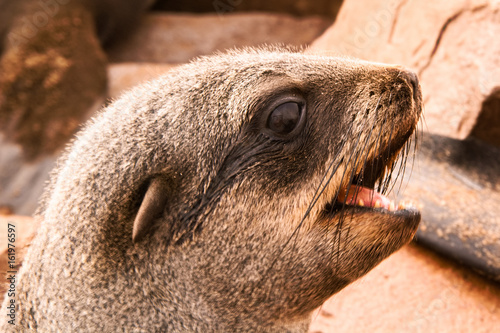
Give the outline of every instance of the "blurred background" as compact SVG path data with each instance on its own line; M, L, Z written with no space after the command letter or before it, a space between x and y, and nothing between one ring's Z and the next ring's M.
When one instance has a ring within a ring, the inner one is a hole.
M311 327L312 332L497 332L500 324L500 0L417 1L413 0L276 0L186 0L0 0L0 253L0 271L6 271L7 223L14 223L18 231L16 245L25 251L37 228L33 215L50 173L61 153L81 126L100 109L132 86L161 74L196 57L228 49L272 44L291 45L307 53L329 56L345 56L409 67L419 75L424 101L424 112L415 156L409 162L400 187L391 195L396 199L412 199L420 204L422 223L415 242L393 255L366 276L330 299L318 310Z

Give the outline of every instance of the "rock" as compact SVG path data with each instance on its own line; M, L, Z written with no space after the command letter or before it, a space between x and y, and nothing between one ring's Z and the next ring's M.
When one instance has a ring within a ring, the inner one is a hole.
M281 14L230 14L219 16L215 14L205 15L181 14L160 14L156 13L145 16L139 28L121 43L117 43L107 50L110 62L149 62L172 63L184 63L197 56L210 54L214 52L236 47L255 46L266 44L282 44L300 46L309 44L316 38L331 24L331 20L318 17L296 18Z
M12 215L14 213L13 208L9 205L0 205L0 215Z
M8 273L18 276L17 271L18 272L30 243L34 236L39 224L33 218L25 216L8 216L0 215L0 276L5 277L7 276L7 272L15 272L17 273ZM0 283L0 298L3 299L3 295L8 288L10 283L3 277ZM9 242L11 248L15 249L14 256L10 261L8 257L9 247Z
M4 139L20 145L24 152L26 159L31 161L57 152L66 144L80 125L96 108L102 101L106 86L105 57L95 33L93 19L90 13L77 3L60 6L52 17L43 12L38 11L38 7L29 8L14 20L9 30L0 60L0 129L4 135ZM32 5L37 4L31 1L26 3Z
M414 1L380 0L361 2L353 0L346 0L343 5L334 25L315 41L308 52L324 54L344 54L368 60L405 65L418 71L423 92L425 107L425 130L461 139L467 137L471 132L481 111L483 103L500 86L500 44L497 39L500 34L500 2L493 0L470 0L420 2ZM494 123L490 123L488 128L500 128L500 122L497 116Z
M392 255L364 277L344 289L323 304L314 317L309 332L346 332L353 333L376 332L399 332L403 333L436 332L444 333L465 332L497 332L500 315L500 287L479 277L463 268L439 257L429 251L414 245L409 245Z
M159 10L187 12L213 12L222 15L233 12L254 12L256 11L265 12L286 13L298 16L308 16L319 15L331 18L335 18L342 4L343 0L318 0L314 1L304 0L279 0L275 1L261 0L186 0L182 1L168 0L156 0L156 4L153 8Z
M26 0L20 1L0 0L0 130L4 135L4 139L19 144L23 149L26 159L31 161L55 153L65 145L80 126L102 103L106 87L106 57L100 45L118 40L127 34L147 7L152 4L152 0L129 0L122 2L115 0Z
M495 146L500 147L500 88L497 88L483 101L481 111L476 120L476 122L470 133L470 135Z
M148 63L120 63L116 64L110 64L108 67L108 76L109 80L108 87L108 97L112 99L118 98L121 93L142 82L152 79L165 73L174 66L173 65Z
M38 205L39 200L49 179L49 174L55 165L56 161L58 155L49 155L34 161L26 161L20 146L6 142L0 135L0 206L9 208L10 212L19 215L32 215L35 211Z
M415 238L418 243L452 259L495 281L500 282L500 204L500 149L474 138L459 140L427 133L420 141L414 157L410 157L407 163L408 168L401 180L404 187L404 193L396 190L396 202L414 202L420 211L422 219Z

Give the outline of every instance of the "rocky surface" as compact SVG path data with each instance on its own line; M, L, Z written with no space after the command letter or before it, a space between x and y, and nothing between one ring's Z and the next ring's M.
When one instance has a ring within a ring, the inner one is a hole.
M0 276L2 277L0 285L0 299L3 299L3 295L8 288L9 290L9 284L4 277L6 276L8 271L13 271L17 272L21 266L30 243L34 236L38 225L33 218L25 216L6 215L0 214L0 224L1 228L0 233ZM10 248L16 250L10 254L14 254L14 257L8 258L8 244L10 244Z
M280 44L297 46L304 46L309 44L316 38L331 24L332 20L317 17L297 18L283 14L247 13L225 15L209 14L200 15L188 14L157 14L148 14L142 21L138 29L121 43L117 43L107 50L110 62L148 62L171 63L184 63L195 57L212 53L236 47L257 46L265 44Z
M141 83L157 77L165 73L174 66L166 64L144 63L117 63L108 65L108 75L109 79L108 90L108 98L112 100L117 98L125 91Z
M83 122L102 100L106 85L106 60L94 30L94 25L91 13L77 3L60 7L52 17L31 7L29 13L14 20L0 56L0 128L5 140L20 145L27 161L32 161L57 152L67 143L79 126ZM40 17L45 19L41 23L37 21Z
M431 252L415 245L410 245L395 253L360 280L355 282L327 301L319 310L310 328L310 332L347 332L351 333L384 332L418 333L423 332L455 333L460 332L496 332L500 324L500 287L482 279L469 271L437 256Z
M106 86L106 56L100 46L120 38L133 28L137 19L152 2L152 0L129 0L117 6L118 1L80 0L66 1L46 0L26 0L20 1L0 0L0 129L5 141L18 144L22 149L25 159L30 162L59 152L78 129L81 124L102 104Z
M498 87L482 102L481 112L476 120L476 122L470 133L470 135L490 144L495 146L500 147L500 87Z
M32 215L35 211L38 205L39 200L49 179L49 174L55 165L58 154L44 156L33 162L26 161L20 146L7 142L0 136L0 208L21 215Z
M186 0L182 1L170 0L157 0L153 9L168 11L193 12L211 12L219 15L223 15L234 12L250 12L261 11L269 12L286 13L298 16L314 16L319 15L331 18L335 18L343 1L341 0L317 0L313 1L307 0L277 0L273 1L263 0Z
M309 52L324 54L342 54L379 62L402 64L419 72L425 105L425 130L458 138L464 138L470 134L482 109L483 102L489 97L497 100L494 90L500 88L500 44L497 39L500 34L500 2L493 0L466 0L448 1L442 0L432 1L384 0L364 1L346 0L343 5L334 25L313 44ZM488 117L487 128L500 128L500 119Z

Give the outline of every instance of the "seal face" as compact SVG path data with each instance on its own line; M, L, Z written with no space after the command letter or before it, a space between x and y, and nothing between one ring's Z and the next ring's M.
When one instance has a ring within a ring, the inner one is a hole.
M306 331L311 312L333 294L361 276L413 238L421 217L416 209L402 205L397 209L382 193L392 186L391 175L397 160L404 160L409 150L408 140L413 134L421 113L421 95L416 75L402 68L346 59L308 55L282 50L244 50L200 59L150 83L137 87L109 106L80 133L57 172L42 210L43 224L26 260L20 282L19 310L21 327L52 329L120 330L175 331Z

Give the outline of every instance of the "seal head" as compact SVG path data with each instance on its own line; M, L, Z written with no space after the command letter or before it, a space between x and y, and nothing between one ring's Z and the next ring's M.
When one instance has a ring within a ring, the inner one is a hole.
M26 327L99 330L198 331L306 331L313 309L412 239L421 217L416 209L404 206L395 209L382 193L394 183L390 180L396 161L404 161L421 112L421 95L416 75L402 68L347 59L308 55L282 50L246 50L202 58L129 92L109 106L79 134L55 177L42 212L43 225L32 247L20 284L21 324Z

